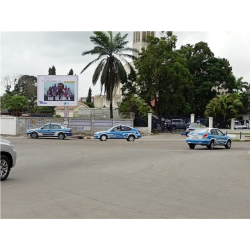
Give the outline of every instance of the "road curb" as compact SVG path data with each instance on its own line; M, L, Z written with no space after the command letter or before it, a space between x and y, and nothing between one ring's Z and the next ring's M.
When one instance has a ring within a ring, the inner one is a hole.
M90 136L74 135L76 136L71 136L71 138L76 139L94 139L94 137Z

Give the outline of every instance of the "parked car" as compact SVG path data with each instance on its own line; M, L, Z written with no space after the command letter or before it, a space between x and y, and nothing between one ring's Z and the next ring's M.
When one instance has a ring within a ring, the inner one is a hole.
M225 148L230 149L232 144L232 139L230 136L226 135L218 129L216 128L198 128L193 131L190 132L187 136L186 141L191 149L194 149L196 145L207 146L207 148L212 149L216 146L225 146Z
M186 125L185 120L181 119L172 119L171 124L172 130L179 129L186 129L187 123Z
M128 141L135 141L133 140L138 139L142 136L139 130L131 127L122 125L118 125L111 128L107 131L100 131L95 133L94 135L94 139L100 139L101 141L105 141L108 139L125 139Z
M239 121L234 121L234 129L247 129L247 126L245 125L241 125L243 124Z
M2 139L0 139L0 143L1 153L0 155L1 159L0 158L1 166L1 181L2 181L6 180L9 175L11 169L15 166L16 162L16 152L14 148L14 144L13 146L10 141Z
M67 136L72 136L72 130L71 128L67 128L60 124L56 123L49 123L39 128L30 129L27 131L27 135L34 139L38 138L39 137L58 137L59 139L63 139Z
M198 129L198 125L200 124L196 123L190 123L187 127L185 133L187 137L187 135L188 133L195 130L197 127Z

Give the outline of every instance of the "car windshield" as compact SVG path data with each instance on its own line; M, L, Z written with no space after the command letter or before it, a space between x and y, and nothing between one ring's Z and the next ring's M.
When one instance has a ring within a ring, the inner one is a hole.
M208 128L197 128L192 132L195 133L204 133L208 131Z

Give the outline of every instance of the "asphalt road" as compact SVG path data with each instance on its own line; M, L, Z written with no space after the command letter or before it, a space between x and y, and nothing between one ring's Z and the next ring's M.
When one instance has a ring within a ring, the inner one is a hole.
M153 219L204 218L208 219L225 218L250 218L250 142L234 142L230 150L220 147L210 150L205 147L196 147L195 150L190 150L185 142L185 136L168 134L156 136L146 136L134 142L128 142L124 140L111 140L105 141L67 138L61 141L56 138L45 138L33 139L25 137L4 137L13 143L18 154L17 163L11 172L7 180L1 183L1 218L18 219L34 218L61 219L105 219L119 219Z

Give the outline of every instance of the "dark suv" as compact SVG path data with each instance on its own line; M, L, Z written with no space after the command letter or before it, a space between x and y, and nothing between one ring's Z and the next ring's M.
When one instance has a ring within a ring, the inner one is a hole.
M172 124L172 128L173 130L178 129L186 129L186 125L187 126L185 122L185 120L181 119L172 119L171 126Z

